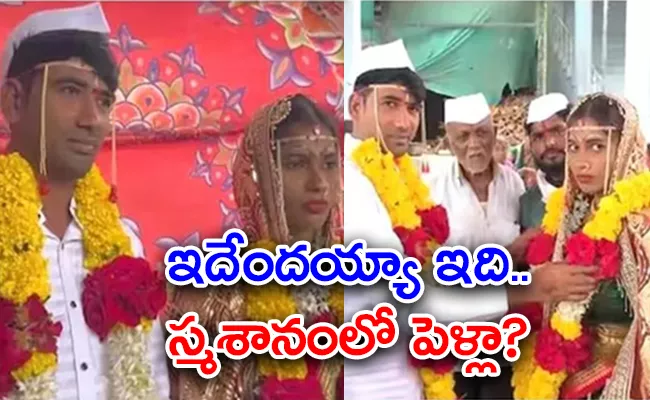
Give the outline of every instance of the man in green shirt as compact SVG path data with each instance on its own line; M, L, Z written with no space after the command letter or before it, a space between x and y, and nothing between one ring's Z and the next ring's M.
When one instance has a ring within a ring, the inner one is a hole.
M551 192L562 186L564 180L565 160L566 119L570 110L569 100L561 93L551 93L533 100L530 104L525 128L529 139L531 152L537 168L537 175L536 184L525 192L520 199L520 224L523 231L532 228L538 228L541 224L545 211L545 204Z

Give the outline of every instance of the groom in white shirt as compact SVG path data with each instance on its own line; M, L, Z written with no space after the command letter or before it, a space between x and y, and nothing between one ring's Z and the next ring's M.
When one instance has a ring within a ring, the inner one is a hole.
M403 246L393 229L389 215L371 182L352 157L353 152L366 139L377 138L387 151L398 157L405 154L418 129L426 88L415 70L402 41L398 41L365 49L358 60L354 92L349 101L349 108L353 126L352 133L345 136L344 175L344 235L346 244L356 239L365 239L370 247L388 247L404 252ZM583 298L594 285L588 269L577 271L559 266L543 267L535 273L533 283L525 289L516 287L474 288L471 297L447 287L427 287L423 297L415 304L407 306L396 304L402 328L411 312L424 312L432 314L441 323L468 320L489 320L497 318L506 313L508 309L529 302L554 301L569 298ZM393 347L362 361L345 360L345 400L417 400L423 397L419 376L408 362L408 329L401 328L400 341ZM345 290L345 311L348 321L358 310L370 310L378 303L386 301L395 303L385 281L381 281L372 287L350 287Z
M42 256L45 261L50 290L49 298L43 299L45 307L55 322L61 323L62 330L57 342L57 358L52 385L38 377L17 385L15 391L27 390L33 396L16 393L16 399L31 398L54 400L117 400L120 395L109 391L109 372L121 364L134 366L129 372L134 390L140 390L141 399L169 399L169 383L163 331L160 324L155 321L149 335L149 354L142 352L143 361L117 358L90 328L85 318L82 298L83 282L88 273L84 265L86 259L84 233L79 214L81 206L74 198L78 181L88 173L111 127L109 116L118 84L118 70L110 49L108 35L110 30L100 4L96 3L79 7L48 10L33 14L15 28L7 41L0 70L0 105L12 132L6 153L25 161L42 181L39 204L43 207L33 219L44 235ZM143 257L143 244L131 227L122 222L122 230L129 238L133 257ZM149 381L153 390L149 393L142 392L143 382L138 380L136 363L145 364L145 359L151 367ZM3 193L4 187L0 187L0 198L11 199L12 193ZM39 173L39 160L46 166L47 174ZM0 253L0 264L7 262L7 256Z

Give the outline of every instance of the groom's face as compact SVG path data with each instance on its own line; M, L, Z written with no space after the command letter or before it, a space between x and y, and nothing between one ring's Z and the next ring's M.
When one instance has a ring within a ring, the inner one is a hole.
M405 88L395 85L384 85L364 89L361 93L357 93L351 103L351 115L355 123L355 129L357 133L367 137L381 136L389 151L397 157L405 154L418 129L420 121L421 105Z

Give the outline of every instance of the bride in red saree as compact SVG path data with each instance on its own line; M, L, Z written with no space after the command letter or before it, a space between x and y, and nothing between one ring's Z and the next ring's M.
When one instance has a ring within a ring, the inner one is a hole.
M549 198L543 223L543 233L531 243L528 252L530 265L538 265L549 262L600 266L600 285L586 301L544 305L544 318L541 329L522 346L522 355L515 365L512 379L516 399L575 399L586 398L617 399L645 399L650 398L650 250L650 176L646 164L646 145L635 108L624 99L598 93L585 97L574 109L568 118L567 149L567 178L564 187L558 190Z

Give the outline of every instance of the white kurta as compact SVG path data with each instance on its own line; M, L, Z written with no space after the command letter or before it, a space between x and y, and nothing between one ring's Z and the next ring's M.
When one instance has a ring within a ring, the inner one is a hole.
M75 215L75 205L73 200L70 210L74 218L61 240L46 228L44 215L40 214L40 224L45 236L43 255L47 261L52 291L49 300L44 304L55 320L62 323L63 329L58 342L58 365L56 370L57 392L56 400L108 400L107 385L107 375L108 369L106 347L100 343L99 339L86 325L83 315L81 298L83 278L87 275L83 263L83 250L81 225ZM161 400L169 399L169 382L163 332L160 323L154 323L149 342L149 354L158 391ZM123 224L125 231L131 240L134 257L143 257L143 246L137 235L127 225Z
M482 206L468 181L461 173L459 163L455 161L444 167L445 169L436 174L433 181L429 183L434 201L444 206L448 214L450 225L450 236L446 244L464 246L472 251L482 244L495 243L504 246L509 246L520 233L520 228L518 219L520 210L519 198L526 191L523 181L516 171L495 163L495 175L488 189L488 200L486 205Z
M361 310L371 310L377 303L388 301L397 306L401 329L399 342L392 348L378 353L363 361L345 360L345 381L344 390L346 399L357 400L417 400L422 398L422 390L419 377L408 361L408 341L409 329L404 327L410 313L417 312L431 313L442 323L470 320L491 320L504 314L507 310L507 298L504 288L482 288L472 291L477 296L467 296L455 288L443 287L428 287L420 301L412 305L404 305L396 302L389 291L387 281L381 281L372 287L351 287L345 289L345 308L346 320L350 320L354 313ZM356 239L365 239L370 247L389 247L404 252L400 240L393 231L389 215L370 181L364 175L351 158L351 154L361 142L350 135L345 135L344 175L344 235L346 244Z

